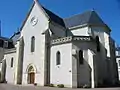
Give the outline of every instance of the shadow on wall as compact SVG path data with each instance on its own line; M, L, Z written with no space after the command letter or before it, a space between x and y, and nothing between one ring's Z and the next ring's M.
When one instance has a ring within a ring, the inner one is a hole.
M23 64L24 50L24 41L23 36L20 41L19 53L18 62L18 66L17 75L18 73L17 78L17 84L22 84L22 78L23 68Z
M115 74L112 70L114 67L115 66L111 67L112 62L110 61L113 61L111 57L107 57L107 53L108 53L106 48L104 47L102 43L100 43L100 52L96 52L97 56L97 61L96 66L97 64L97 69L96 70L98 71L96 71L98 75L97 80L98 78L98 82L97 87L107 87L116 86L116 83L118 83L116 79L114 84L113 82L114 78L115 80L114 74ZM114 52L113 50L112 52Z
M112 82L114 78L110 79L112 76L114 72L112 71L111 70L112 67L110 66L111 60L107 60L107 51L105 47L104 47L102 43L100 43L100 51L97 51L97 45L96 48L95 46L96 50L94 50L95 55L93 56L94 64L95 69L94 70L95 74L94 72L95 78L95 87L110 87L116 84L114 83L112 83ZM91 74L92 70L89 64L85 58L84 59L84 64L82 65L79 64L79 61L78 56L75 56L75 57L77 61L77 72L78 70L77 75L77 81L78 79L77 84L77 86L78 88L89 87L91 86L91 81L92 83L91 79L92 81ZM86 81L83 81L84 80Z
M92 70L90 66L87 61L89 60L85 60L84 56L82 59L83 59L83 64L80 63L80 60L78 54L77 56L73 56L76 58L77 62L77 88L90 88L91 86L91 72Z

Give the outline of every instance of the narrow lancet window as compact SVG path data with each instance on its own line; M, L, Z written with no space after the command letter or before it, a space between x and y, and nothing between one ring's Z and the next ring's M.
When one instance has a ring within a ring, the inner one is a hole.
M35 39L34 35L31 39L31 52L34 52L35 50Z
M96 41L97 47L96 45L97 51L98 52L100 52L100 43L99 38L100 37L96 36Z
M80 64L84 64L83 53L83 51L81 50L79 50L79 62Z
M60 65L60 61L61 57L59 50L56 54L56 65Z
M11 59L11 67L13 67L13 56Z

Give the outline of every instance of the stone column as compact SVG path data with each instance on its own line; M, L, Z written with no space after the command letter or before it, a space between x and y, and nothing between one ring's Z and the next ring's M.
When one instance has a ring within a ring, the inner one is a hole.
M90 51L92 50L88 50L88 62L90 66L91 70L91 88L95 88L95 73L94 60L93 56L95 55Z
M7 80L5 79L6 73L6 62L5 58L2 62L2 66L1 73L1 82L5 82Z
M50 37L49 30L47 30L44 35L45 35L45 54L44 58L45 56L44 65L44 85L46 85L50 84Z
M16 55L15 68L15 82L13 83L17 84L17 75L18 65L18 61L19 51L19 47L20 41L18 39L16 46L15 45L16 49Z
M78 69L77 60L78 62L77 57L77 53L75 49L73 49L72 52L72 88L77 88L78 86L78 78L77 74L78 70L77 72Z
M17 50L16 48L16 59L15 72L15 84L22 84L22 76L23 62L24 48L24 44L23 37L19 39L16 46Z

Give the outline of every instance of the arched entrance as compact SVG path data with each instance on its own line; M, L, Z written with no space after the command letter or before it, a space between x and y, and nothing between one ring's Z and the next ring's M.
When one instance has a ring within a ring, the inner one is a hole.
M34 84L35 80L35 71L33 67L34 66L30 66L28 69L28 77L26 78L28 78L27 82L29 83L27 84Z

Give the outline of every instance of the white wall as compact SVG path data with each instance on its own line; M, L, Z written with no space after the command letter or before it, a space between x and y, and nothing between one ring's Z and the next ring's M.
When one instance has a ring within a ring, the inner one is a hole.
M7 83L9 83L14 84L15 76L14 78L15 74L15 63L16 57L16 53L8 53L10 54L6 54L5 53L4 58L6 61L6 79ZM13 58L13 67L11 67L11 58Z
M72 44L70 43L65 43L67 44L56 45L51 47L51 60L50 67L51 65L50 72L51 72L50 75L50 81L51 83L56 85L60 84L64 84L66 88L67 87L72 87L72 53L71 55L72 48ZM56 55L57 51L60 51L61 55L60 59L61 57L61 63L60 65L56 65Z
M43 31L46 31L44 30L48 29L48 21L42 10L36 5L38 4L35 4L25 24L21 32L22 37L23 35L24 43L24 52L23 67L23 77L22 81L23 79L22 83L25 84L27 84L27 68L29 64L33 64L36 68L37 71L35 75L35 83L37 83L41 85L44 85L44 62L45 46L45 37L46 36L42 35ZM34 36L35 38L35 52L31 52L31 37ZM31 25L30 21L33 16L37 17L38 19L38 23L34 26Z
M79 36L89 36L88 31L89 30L88 27L85 27L81 28L71 29L71 32L74 34L72 35Z

